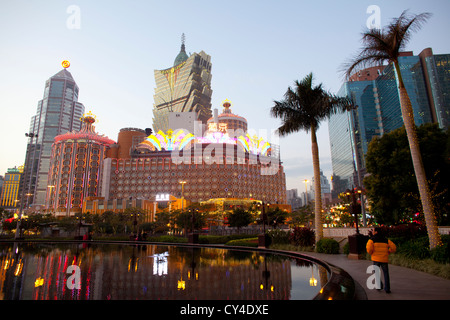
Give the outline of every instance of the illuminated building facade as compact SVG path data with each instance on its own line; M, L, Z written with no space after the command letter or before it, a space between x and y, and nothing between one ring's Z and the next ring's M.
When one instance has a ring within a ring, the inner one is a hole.
M248 128L247 120L243 117L232 113L230 109L231 107L231 103L228 99L223 102L223 112L219 115L214 114L214 116L207 121L207 129L211 131L217 131L228 132L230 136L234 137L238 137L243 134L247 133L247 126Z
M50 164L46 203L46 209L56 215L64 215L68 216L77 212L81 212L83 200L88 197L95 197L99 196L99 185L101 181L103 165L103 160L106 156L106 152L110 145L116 142L108 138L95 132L95 117L90 112L83 117L83 126L81 130L76 132L69 132L55 137L51 155Z
M19 187L20 181L23 171L23 166L17 168L16 167L12 168L8 168L5 174L3 185L2 187L0 207L5 208L15 208L19 206L18 197L19 199Z
M211 86L211 57L204 52L194 53L189 56L185 53L184 36L180 52L177 56L172 67L162 70L155 70L154 72L156 85L154 97L153 120L153 128L154 132L169 130L169 112L195 112L198 120L204 123L211 117L211 97L212 93Z
M198 137L179 129L175 131L170 130L166 133L160 131L147 137L143 142L138 145L131 159L109 158L105 159L102 189L102 195L106 200L135 198L148 199L154 199L161 194L169 194L179 199L183 198L193 202L199 202L217 198L251 199L273 203L286 204L285 173L279 159L278 147L269 143L261 138L252 137L247 134L234 139L222 131L209 131L204 137ZM185 181L184 186L179 182Z
M80 130L81 126L80 119L84 113L84 105L78 102L79 89L70 72L66 69L69 64L63 63L64 69L53 76L46 81L43 99L38 102L37 112L31 119L30 127L27 136L29 137L26 154L23 179L20 187L25 187L23 194L30 194L28 201L37 207L43 206L45 202L48 182L48 175L53 142L56 136L68 132L75 130Z

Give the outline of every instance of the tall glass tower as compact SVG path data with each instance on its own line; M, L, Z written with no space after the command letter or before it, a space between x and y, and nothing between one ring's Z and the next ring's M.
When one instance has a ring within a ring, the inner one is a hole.
M185 50L184 37L183 33L181 49L174 61L174 65L168 69L154 71L156 85L154 97L153 120L153 132L157 132L161 129L164 133L169 129L177 129L175 128L169 128L169 112L195 112L197 116L197 120L201 121L205 124L212 115L211 106L211 98L212 94L211 85L211 57L204 52L194 53L188 56Z
M401 110L397 76L392 64L365 69L358 72L342 85L338 95L351 98L358 108L349 112L331 116L329 122L329 132L333 172L333 190L338 193L354 185L361 185L365 172L365 157L369 144L374 137L379 137L403 126L403 120ZM418 56L414 56L412 52L405 52L399 57L399 61L402 77L413 108L415 124L419 126L426 123L436 123L444 130L448 129L450 121L450 54L434 55L431 48L426 48Z
M68 64L63 64L64 69L48 79L45 84L43 99L38 102L36 114L31 118L29 130L27 134L29 138L27 146L23 179L21 179L21 194L29 194L27 202L36 206L43 207L48 186L48 178L52 144L56 136L71 131L77 131L81 129L81 119L84 113L84 108L83 104L78 102L79 89L70 72L67 70Z

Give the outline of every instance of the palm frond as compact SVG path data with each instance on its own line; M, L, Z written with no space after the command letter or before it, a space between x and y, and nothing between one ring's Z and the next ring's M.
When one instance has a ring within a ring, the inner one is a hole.
M370 66L381 65L386 62L392 62L397 61L400 52L405 48L411 37L411 33L418 31L431 16L430 12L416 15L409 15L407 11L403 11L400 17L393 19L387 26L382 29L374 29L366 30L362 35L362 40L363 46L359 54L342 65L341 70L347 79L353 74L355 70L360 70Z
M313 74L309 73L306 77L299 81L295 81L295 85L293 88L289 87L284 95L284 99L280 101L274 101L274 105L271 109L270 113L272 117L281 119L282 123L277 131L280 136L285 136L291 133L303 130L307 132L314 127L316 131L322 120L329 118L331 114L344 111L350 108L351 102L345 98L339 98L324 90L321 83L313 87Z

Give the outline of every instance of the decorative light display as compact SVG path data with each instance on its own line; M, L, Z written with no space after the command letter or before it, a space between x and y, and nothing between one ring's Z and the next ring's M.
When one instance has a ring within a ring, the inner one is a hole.
M182 129L175 131L175 135L172 130L168 130L166 134L160 130L156 134L148 136L146 140L142 143L151 146L153 150L161 151L162 150L170 151L175 150L181 150L188 146L194 140L194 136L190 133L185 133Z
M219 129L215 131L209 131L202 137L196 137L190 133L186 133L180 129L174 134L172 130L168 130L166 135L160 130L158 133L150 135L141 144L149 146L154 151L160 151L164 150L168 151L177 150L182 150L187 147L190 147L192 143L208 144L213 143L238 145L246 152L259 155L268 156L271 149L271 144L263 139L256 136L257 135L251 136L247 134L238 138L231 138L226 131L226 123L225 126L219 127ZM211 124L218 125L215 123L210 123L209 129L218 128Z
M205 144L214 143L215 143L236 144L236 140L234 138L228 137L230 136L226 133L219 131L215 131L217 132L211 132L207 133L204 137L197 137L197 142Z
M248 134L245 135L247 136L241 136L237 139L238 145L241 145L244 149L246 151L250 153L267 156L269 151L271 147L270 143L266 141L262 138L257 137L256 135L252 137Z

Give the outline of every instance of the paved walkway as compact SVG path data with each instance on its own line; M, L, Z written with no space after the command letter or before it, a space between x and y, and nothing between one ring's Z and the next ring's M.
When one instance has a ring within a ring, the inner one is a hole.
M368 300L450 300L450 280L408 268L393 265L389 264L389 270L391 286L391 293L387 294L384 290L368 289L366 285L366 281L370 275L366 273L367 267L373 264L371 260L352 260L347 258L347 255L343 254L332 255L330 254L323 254L312 252L305 252L304 254L316 257L327 262L343 269L350 274L355 281L357 286L357 293L360 297L366 294Z

